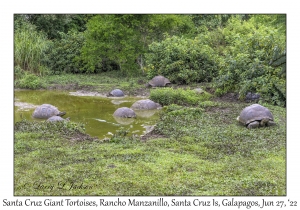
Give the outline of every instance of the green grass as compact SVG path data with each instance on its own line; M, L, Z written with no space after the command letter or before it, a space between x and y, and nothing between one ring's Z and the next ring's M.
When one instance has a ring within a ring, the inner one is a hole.
M272 112L275 118L276 126L250 130L239 124L235 120L241 109L248 104L238 103L205 102L193 107L184 107L173 105L166 107L154 131L161 136L141 142L138 137L127 136L121 131L110 140L104 141L93 139L84 134L84 129L80 125L65 123L54 125L41 125L24 121L15 126L15 140L14 173L15 195L148 195L226 195L230 196L237 195L250 196L263 195L286 195L286 112L284 108L266 105ZM72 183L82 189L73 189Z

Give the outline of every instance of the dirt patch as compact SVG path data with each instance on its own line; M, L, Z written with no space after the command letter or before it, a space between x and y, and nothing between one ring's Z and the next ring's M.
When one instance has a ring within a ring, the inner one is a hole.
M91 141L100 140L96 137L91 137L90 135L81 133L80 132L76 132L76 133L72 135L67 137L67 139L68 139L72 142L87 141Z
M215 97L214 100L218 102L233 102L237 103L241 101L238 98L238 94L234 93L228 93L226 94L225 94L219 97Z
M231 112L232 110L230 108L220 107L209 107L204 111L209 112L221 112L222 114L226 114Z
M161 134L157 134L153 133L154 134L151 133L147 133L149 134L143 135L140 137L141 141L147 141L152 139L163 138L167 138L167 137Z
M18 107L19 110L28 110L36 108L37 106L35 105L23 102L16 101L15 100L14 105Z

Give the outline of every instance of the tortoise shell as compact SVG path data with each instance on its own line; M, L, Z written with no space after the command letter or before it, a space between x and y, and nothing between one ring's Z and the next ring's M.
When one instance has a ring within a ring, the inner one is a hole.
M270 121L274 121L273 115L272 114L269 110L269 109L265 107L258 104L253 104L243 109L241 112L238 120L245 125L247 125L250 123L255 121L259 121L263 119L269 119Z
M123 91L119 89L115 89L111 91L108 95L110 96L119 97L123 97L124 95Z
M161 105L149 99L144 99L146 100L139 100L134 103L131 107L131 109L140 110L149 110L161 108Z
M113 115L116 117L131 118L135 118L136 116L135 112L131 109L126 107L122 107L120 108L119 108L115 111Z
M62 116L66 113L58 110L58 108L52 105L48 104L42 104L42 105L36 108L32 116L35 118L43 119L47 119L53 116Z
M168 79L163 76L159 76L161 75L157 76L156 76L150 80L148 84L153 87L162 87L167 86L165 85L172 83L168 80L170 79Z

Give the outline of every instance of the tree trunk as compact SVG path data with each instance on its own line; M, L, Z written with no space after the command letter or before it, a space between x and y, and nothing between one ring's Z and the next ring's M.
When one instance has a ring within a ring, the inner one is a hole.
M137 58L137 62L141 69L143 74L146 72L144 72L143 61L143 56L141 55Z

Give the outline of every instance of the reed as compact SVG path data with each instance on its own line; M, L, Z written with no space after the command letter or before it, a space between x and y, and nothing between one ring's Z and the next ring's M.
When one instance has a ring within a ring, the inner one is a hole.
M15 30L14 39L14 62L15 66L20 66L24 70L28 71L28 72L40 75L43 74L45 68L41 62L46 55L45 53L50 44L50 42L42 32L36 31L34 27L29 25L21 27Z

